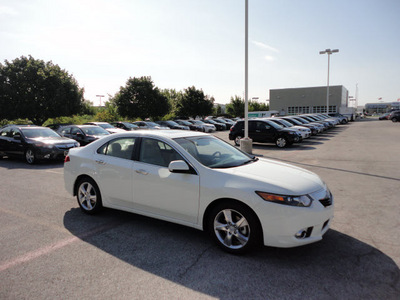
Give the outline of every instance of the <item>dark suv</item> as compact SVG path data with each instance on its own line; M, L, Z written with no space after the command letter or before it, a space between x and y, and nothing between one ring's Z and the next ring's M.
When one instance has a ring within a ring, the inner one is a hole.
M400 121L400 110L396 110L398 111L392 111L389 116L388 119L392 120L392 122L396 122Z
M290 145L296 142L301 142L302 140L301 134L296 131L292 129L286 128L275 123L264 119L258 119L254 120L248 120L249 128L248 132L251 139L255 142L268 142L275 143L278 147L282 148ZM229 139L234 141L237 146L241 145L240 144L240 139L244 137L244 122L245 121L241 120L231 127L229 135Z

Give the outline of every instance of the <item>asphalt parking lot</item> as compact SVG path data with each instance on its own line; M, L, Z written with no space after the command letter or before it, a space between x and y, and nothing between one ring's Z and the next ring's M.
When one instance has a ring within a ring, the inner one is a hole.
M82 214L76 202L64 189L62 163L54 162L29 166L21 160L7 159L0 160L0 231L1 241L0 264L0 299L230 299L400 299L400 124L373 119L339 126L323 134L286 149L280 149L272 144L253 144L253 153L262 157L275 159L302 167L317 173L327 183L335 198L335 217L331 228L321 242L297 248L283 249L264 247L244 256L230 255L219 250L203 232L177 225L115 210L107 210L95 217ZM228 131L214 134L227 140Z

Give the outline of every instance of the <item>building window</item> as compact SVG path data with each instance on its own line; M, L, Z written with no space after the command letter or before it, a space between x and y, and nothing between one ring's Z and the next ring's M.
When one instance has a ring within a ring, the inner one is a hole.
M326 113L326 106L314 106L313 109L313 113ZM332 105L330 106L329 107L329 113L336 113L337 111L337 106L333 105Z
M288 115L292 115L305 114L310 113L310 108L308 107L302 106L304 107L288 107Z

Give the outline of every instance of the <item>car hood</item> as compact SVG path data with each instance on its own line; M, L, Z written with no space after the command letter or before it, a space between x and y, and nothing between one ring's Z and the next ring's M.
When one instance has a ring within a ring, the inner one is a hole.
M260 158L258 161L245 165L233 168L219 169L222 172L230 174L233 178L229 179L231 185L232 181L236 186L240 186L266 192L285 195L300 195L309 194L325 187L325 183L321 180L319 176L312 172L295 166L272 160Z
M30 142L36 143L51 144L55 145L58 144L75 144L76 142L75 140L63 137L40 137L36 138L28 138L27 141Z

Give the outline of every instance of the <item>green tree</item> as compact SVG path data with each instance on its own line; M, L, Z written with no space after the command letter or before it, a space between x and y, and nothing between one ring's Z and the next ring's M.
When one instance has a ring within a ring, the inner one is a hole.
M230 115L236 117L244 117L244 110L245 102L239 96L235 95L234 97L231 97L231 99L230 103L226 105L226 112Z
M169 113L170 107L168 100L154 84L150 77L142 77L138 78L129 78L127 81L125 86L120 88L120 90L111 101L116 104L119 115L130 118L142 118L140 119L151 118L156 119L168 113Z
M173 114L171 115L176 115L177 111L178 104L183 95L184 94L180 91L176 91L175 89L163 89L161 92L168 100L170 107L170 113L166 115L168 115Z
M177 115L180 116L193 117L210 115L213 110L213 98L211 97L205 96L203 90L197 90L194 86L186 88L182 95L179 99L177 105Z
M248 103L248 107L249 111L267 111L269 110L269 106L264 103L260 103L256 101L249 101Z
M6 60L3 66L0 62L0 119L6 118L8 119L27 118L31 120L36 124L40 125L49 118L72 115L80 112L83 100L83 89L79 87L77 82L72 75L51 62L45 62L42 60L36 60L32 56L26 57L22 56L10 62Z

